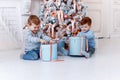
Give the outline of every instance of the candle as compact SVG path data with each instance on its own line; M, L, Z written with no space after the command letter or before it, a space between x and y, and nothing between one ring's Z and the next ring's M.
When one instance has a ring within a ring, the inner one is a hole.
M72 34L74 30L74 20L72 20Z
M52 26L52 37L54 37L54 26Z
M61 2L61 0L58 0L56 1L58 6L60 6Z
M76 2L74 2L74 10L76 13Z

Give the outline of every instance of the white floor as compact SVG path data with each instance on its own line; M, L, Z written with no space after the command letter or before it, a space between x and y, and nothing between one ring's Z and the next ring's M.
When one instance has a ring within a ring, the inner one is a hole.
M20 59L19 54L20 56L20 50L2 51L0 51L0 80L120 80L120 39L108 39L104 40L99 40L97 43L97 50L95 54L89 59L82 58L66 57L59 57L65 61L61 62L42 62L41 60L35 61L27 61Z

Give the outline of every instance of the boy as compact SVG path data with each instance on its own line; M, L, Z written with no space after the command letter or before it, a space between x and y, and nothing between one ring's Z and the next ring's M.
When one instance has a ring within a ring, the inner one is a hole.
M40 22L39 18L35 15L31 15L30 17L29 15L28 21L26 27L27 29L24 30L25 35L24 36L25 45L24 49L25 47L24 53L21 57L25 60L38 60L40 58L39 53L39 51L41 43L45 43L51 40L50 39L50 38L46 36L40 32Z
M88 50L84 51L83 52L82 54L86 57L88 58L92 56L91 55L95 52L95 39L94 32L90 30L92 22L92 21L89 17L85 17L81 20L80 25L81 23L80 29L81 27L81 32L77 34L79 35L76 36L80 37L84 36L88 41Z

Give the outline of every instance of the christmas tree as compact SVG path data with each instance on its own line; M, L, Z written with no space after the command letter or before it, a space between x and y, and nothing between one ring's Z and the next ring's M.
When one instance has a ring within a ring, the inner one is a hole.
M57 38L61 38L65 36L69 37L70 36L75 36L79 31L80 33L80 22L83 17L85 17L86 13L87 6L85 5L83 0L44 0L43 2L45 3L41 4L40 5L40 14L39 16L42 24L41 27L41 31L45 34L49 36L53 39Z

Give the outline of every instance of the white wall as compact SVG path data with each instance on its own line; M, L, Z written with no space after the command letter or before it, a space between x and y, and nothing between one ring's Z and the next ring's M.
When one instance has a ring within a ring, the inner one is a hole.
M90 16L92 19L93 23L93 27L92 28L94 31L97 37L98 36L109 36L110 34L110 26L111 28L110 21L111 18L109 17L111 16L110 11L110 0L85 0L86 4L88 5L87 16Z
M20 18L20 6L22 6L20 5L20 0L0 0L0 20L1 20L1 23L0 24L1 24L1 26L4 30L3 32L4 32L4 34L0 34L0 38L1 36L4 36L2 37L3 40L0 40L1 41L0 43L5 44L1 46L4 46L4 48L0 46L0 49L6 49L9 48L10 50L11 48L17 48L20 47L20 45L19 42L21 42L21 37L22 37L22 34L21 33L22 30L21 30L21 21L20 20L22 19ZM8 38L8 41L6 41L6 37ZM5 47L4 45L6 45ZM2 32L2 31L1 32ZM5 40L4 40L5 39ZM3 40L4 40L4 41ZM13 47L14 46L14 47Z
M4 24L5 22L5 26L0 26L6 28L6 31L8 32L4 33L5 36L8 35L8 38L13 38L8 40L12 40L8 42L10 43L8 43L4 41L5 43L3 44L7 43L8 44L13 44L8 46L10 46L16 45L18 45L13 48L20 47L21 45L21 41L23 40L23 36L22 38L23 34L22 29L24 25L24 22L25 24L27 17L28 19L28 16L24 16L22 15L23 13L23 5L22 1L24 0L0 0L0 18L3 22ZM40 0L32 0L32 4L31 8L32 14L39 15L40 4ZM11 48L6 46L6 48L10 48L9 49ZM1 50L1 46L0 48Z
M114 37L120 37L120 0L111 0L111 36Z
M31 7L32 14L40 15L39 14L40 7L40 3L43 3L43 1L41 0L32 0L32 7L31 5L32 9Z

